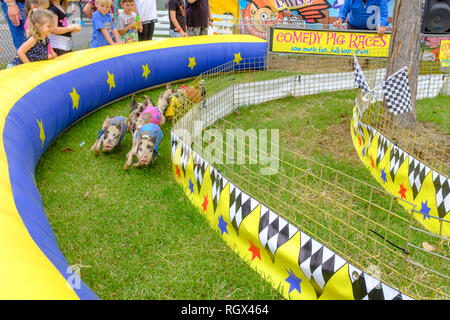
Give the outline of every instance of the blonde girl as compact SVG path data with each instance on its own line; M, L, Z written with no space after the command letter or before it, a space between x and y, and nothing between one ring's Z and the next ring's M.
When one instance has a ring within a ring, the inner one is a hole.
M50 4L49 0L26 0L25 13L28 18L28 14L32 9L39 9L37 8L44 9L48 9ZM48 51L49 59L51 59L57 56L53 49L52 48L50 42L48 42ZM28 29L28 24L29 20L27 18L24 25L25 33Z
M53 26L53 14L47 10L43 9L33 9L29 11L28 20L29 20L27 34L27 39L19 48L16 56L8 67L30 62L51 59L48 54L48 37L51 33Z
M55 52L59 55L66 53L72 50L72 32L77 32L81 30L81 24L73 24L69 25L67 19L66 10L68 5L67 0L50 0L50 4L49 9L55 16L55 23L56 27L54 28L50 37L51 45Z

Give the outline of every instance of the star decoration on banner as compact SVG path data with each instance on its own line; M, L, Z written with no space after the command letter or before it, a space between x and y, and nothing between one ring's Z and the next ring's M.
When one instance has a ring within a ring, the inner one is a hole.
M252 254L252 261L257 257L261 260L260 250L253 242L249 240L250 246L251 247L247 250L250 251Z
M222 237L224 233L228 234L227 227L227 223L224 221L223 216L222 214L218 219L219 223L218 222L218 226L221 231L221 232Z
M398 193L400 194L402 199L406 199L406 193L407 189L403 186L403 182L401 185L400 183L400 189Z
M365 156L365 148L366 148L364 145L362 152L362 156Z
M146 65L142 65L143 70L142 77L146 77L144 78L147 79L149 74L150 74L150 70L148 66L148 64L144 64Z
M203 210L203 212L207 212L207 207L209 202L208 201L207 195L205 195L204 198L204 200L202 204Z
M431 208L428 207L427 202L426 200L424 204L424 202L421 202L422 208L420 209L420 213L424 214L423 215L423 220L427 219L426 218L430 219L430 217L429 213L431 209Z
M190 194L192 195L194 192L193 188L194 186L190 178L189 180L189 184Z
M358 136L359 147L360 145L361 147L362 143L361 138Z
M375 167L374 161L372 155L370 156L372 169L376 168Z
M43 148L45 140L45 135L43 127L42 121L41 121L37 119L35 120L37 121L40 131L40 138L42 142L42 148Z
M292 269L288 271L286 268L286 270L290 276L284 280L290 284L289 292L290 294L293 290L297 290L300 294L301 292L301 288L300 284L302 280L296 276L292 270Z
M385 182L386 184L387 180L385 169L382 169L381 172L381 177L383 181L384 184Z
M115 75L108 72L110 71L107 71L108 76L107 81L107 82L109 85L109 91L111 91L111 89L116 87L114 76Z
M195 56L193 57L187 57L189 58L189 62L188 67L191 68L192 71L196 65Z
M179 168L177 164L176 166L176 173L179 179L180 177L181 179L181 173Z
M72 109L78 109L79 105L79 101L80 97L78 93L76 91L74 87L73 86L73 90L70 94L72 101Z
M239 64L243 59L242 60L241 53L239 52L237 53L235 53L234 56L234 61L232 61L236 64Z

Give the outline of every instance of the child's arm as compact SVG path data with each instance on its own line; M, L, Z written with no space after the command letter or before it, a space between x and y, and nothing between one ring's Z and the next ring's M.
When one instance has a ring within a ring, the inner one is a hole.
M121 35L125 34L128 30L136 26L136 21L132 21L130 24L126 25L123 29L117 31Z
M33 38L35 37L31 37L23 43L19 48L17 51L17 54L23 63L29 63L30 61L26 55L26 51L27 52L38 42Z
M48 56L49 61L51 59L53 59L57 57L57 55L54 51L52 47L50 47L50 54Z
M113 28L112 33L116 41L115 45L116 44L120 44L121 42L120 36L118 31L116 30L118 29L114 29Z
M112 39L107 29L105 28L101 28L100 30L103 35L109 44L112 45L116 44ZM117 33L116 29L115 28L113 31L113 35L114 33L115 30L116 32Z
M81 30L81 25L79 24L72 24L66 27L57 27L53 28L52 33L55 34L64 34L68 32L77 32Z

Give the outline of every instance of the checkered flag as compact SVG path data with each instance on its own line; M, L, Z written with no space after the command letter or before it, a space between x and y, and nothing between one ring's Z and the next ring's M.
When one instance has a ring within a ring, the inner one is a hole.
M409 84L407 70L406 66L397 72L393 74L385 80L382 86L384 93L386 102L389 107L389 111L393 114L396 115L411 111L411 94Z
M355 55L354 58L354 67L355 83L355 87L358 88L359 88L365 92L371 92L371 91L366 80L361 68Z

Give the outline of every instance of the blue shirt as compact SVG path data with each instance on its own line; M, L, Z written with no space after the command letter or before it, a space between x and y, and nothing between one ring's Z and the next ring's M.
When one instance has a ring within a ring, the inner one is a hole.
M380 26L386 26L389 24L388 19L388 11L387 0L368 0L364 6L363 0L345 0L345 2L341 8L338 17L345 21L346 17L349 16L349 23L358 28L363 29L377 29L379 23Z
M91 48L106 46L111 44L106 40L100 29L106 29L109 33L111 38L114 42L114 38L111 32L115 28L114 23L109 12L104 15L102 15L98 10L93 13L92 18L92 29Z

